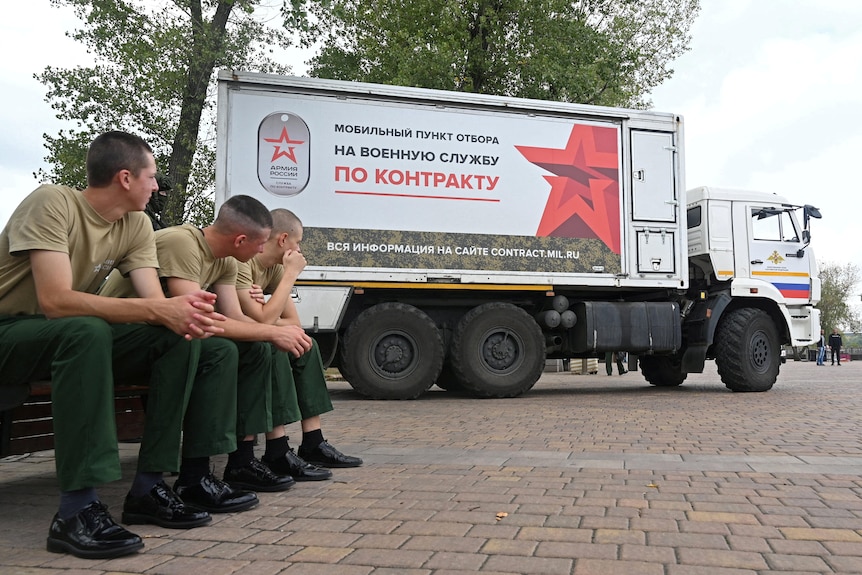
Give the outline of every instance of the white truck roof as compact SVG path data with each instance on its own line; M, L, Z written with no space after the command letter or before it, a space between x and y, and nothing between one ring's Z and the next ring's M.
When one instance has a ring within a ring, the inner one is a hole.
M707 199L747 201L756 201L771 203L791 205L785 197L774 194L763 192L747 190L705 186L701 186L686 191L688 205Z

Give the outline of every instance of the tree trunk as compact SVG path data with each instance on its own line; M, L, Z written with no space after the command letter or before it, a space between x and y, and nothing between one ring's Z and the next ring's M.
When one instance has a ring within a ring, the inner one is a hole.
M234 5L234 0L223 0L219 2L212 22L207 23L203 19L200 0L193 0L190 4L193 43L189 50L189 71L182 101L177 132L173 143L168 174L174 184L174 190L169 199L165 216L168 224L177 224L183 222L188 197L187 188L198 140L202 111L205 103L209 81L215 67L220 58L228 18Z

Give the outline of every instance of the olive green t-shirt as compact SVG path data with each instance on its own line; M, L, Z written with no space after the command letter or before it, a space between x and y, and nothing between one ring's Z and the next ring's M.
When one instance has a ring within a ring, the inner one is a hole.
M158 230L155 234L155 240L159 264L159 277L164 278L177 278L196 282L203 290L208 290L215 284L235 285L237 274L236 261L233 257L215 258L201 230L190 223ZM131 297L135 295L130 281L113 273L106 283L100 294L115 297Z
M276 264L266 269L258 260L256 256L247 262L237 262L237 278L236 287L239 289L250 289L253 284L261 286L265 294L272 294L278 286L283 276L284 269L282 264Z
M35 250L63 252L69 255L72 272L72 288L79 292L96 293L111 270L117 267L124 275L135 268L158 266L151 222L143 212L131 212L114 222L110 222L101 217L86 200L82 193L66 186L42 185L23 200L13 213L0 236L0 314L40 314L28 251Z

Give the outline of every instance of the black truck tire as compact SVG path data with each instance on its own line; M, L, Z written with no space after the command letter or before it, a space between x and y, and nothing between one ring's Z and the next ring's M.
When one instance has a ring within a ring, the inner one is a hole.
M451 367L458 381L467 392L478 397L489 398L516 397L531 389L541 375L544 368L546 352L544 336L538 324L526 311L514 305L501 302L493 302L477 306L462 317L455 329L450 350Z
M444 356L444 346L441 333L429 316L416 307L399 303L382 303L367 309L358 315L346 329L341 347L341 359L342 373L352 387L361 394L374 399L415 399L428 390L435 382L442 368Z
M719 375L727 388L736 392L761 392L770 390L777 379L781 364L780 345L775 324L765 311L754 308L741 308L727 313L717 328L715 342L715 358Z
M686 373L682 372L681 365L681 359L676 355L672 356L664 355L654 356L647 355L638 357L638 364L643 375L647 382L658 387L672 387L681 385L687 377Z

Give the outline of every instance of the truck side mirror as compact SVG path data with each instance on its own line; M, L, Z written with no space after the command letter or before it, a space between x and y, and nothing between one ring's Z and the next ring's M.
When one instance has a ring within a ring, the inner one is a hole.
M819 220L822 216L818 208L811 205L805 204L804 209L805 213L811 217Z
M804 227L807 232L809 226L809 222L810 218L819 219L823 216L820 214L819 209L811 205L807 204L803 206L804 222ZM809 237L806 241L810 241L810 234Z

